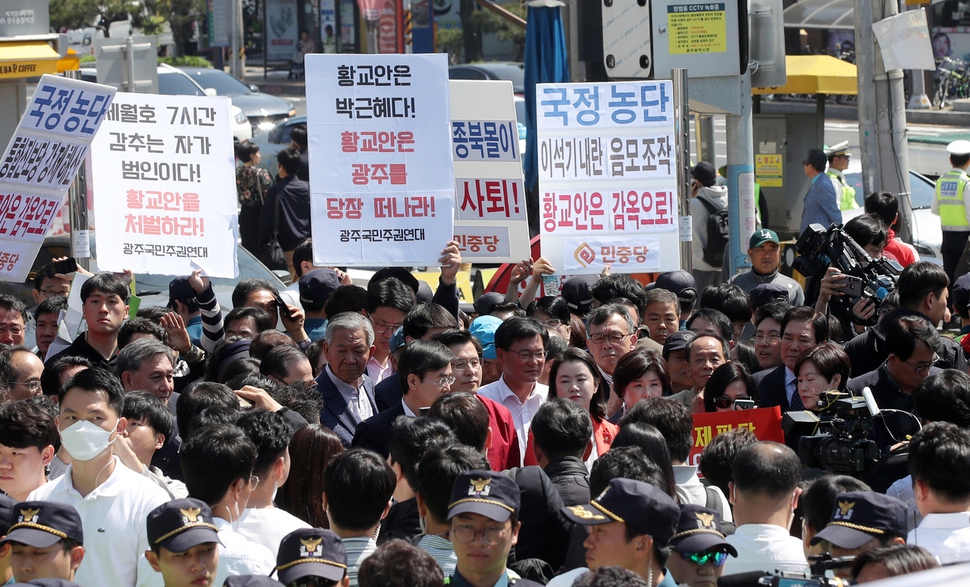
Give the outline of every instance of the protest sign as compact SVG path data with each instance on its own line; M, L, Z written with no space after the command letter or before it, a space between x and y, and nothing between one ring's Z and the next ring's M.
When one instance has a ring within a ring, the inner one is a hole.
M306 57L307 114L309 149L313 251L315 265L366 266L403 266L435 264L454 232L455 185L451 151L447 56L443 54L409 55L313 55Z
M760 440L766 440L784 443L784 436L781 426L781 408L776 406L771 408L761 408L749 410L736 410L724 412L701 413L693 415L694 430L693 435L694 440L687 464L695 467L698 463L702 451L717 435L739 428L745 428L749 430Z
M570 274L598 274L609 264L614 273L670 271L680 268L678 231L676 159L671 81L665 80L601 83L565 84L538 84L536 91L538 144L541 252L559 272Z
M99 269L106 271L129 269L136 273L170 275L187 275L198 268L211 277L234 278L238 273L237 255L238 223L233 144L230 127L230 105L229 98L118 93L102 129L94 143L92 162L96 228L95 233Z
M512 85L510 81L483 81L451 80L450 85L452 151L454 159L456 202L455 237L464 260L468 262L513 262L521 259L529 249L529 231Z
M40 80L33 96L10 141L0 164L0 281L22 282L28 277L31 267L60 208L67 190L74 179L101 124L116 92L116 88L44 74Z

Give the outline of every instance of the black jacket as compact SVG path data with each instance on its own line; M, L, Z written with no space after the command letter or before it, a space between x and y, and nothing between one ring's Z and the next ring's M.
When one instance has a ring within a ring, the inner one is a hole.
M564 457L564 458L551 462L544 467L544 471L557 490L565 506L571 506L588 504L590 500L590 492L588 476L589 472L585 464L581 459L574 457Z
M311 236L310 209L310 193L308 183L293 175L282 179L268 189L265 196L259 226L259 243L261 248L272 238L276 206L279 201L278 234L278 241L283 251L291 251L306 238Z
M885 341L879 336L877 329L873 328L847 342L844 346L845 351L849 355L851 363L851 377L857 377L876 370L888 357L888 352L885 348ZM940 359L934 365L942 369L952 368L965 372L969 371L966 357L960 344L948 337L941 336L942 345L938 353Z
M784 364L777 367L758 372L753 375L754 381L758 388L759 395L758 404L758 408L781 406L781 411L785 412L791 409L785 387L785 378L786 368Z
M553 483L539 466L529 466L507 471L519 487L521 500L520 517L521 526L518 541L513 550L515 560L534 558L542 559L554 569L562 567L569 541L569 536L573 525L561 513L564 505Z
M399 401L396 405L361 422L357 426L351 446L368 449L379 454L386 459L389 454L391 427L397 417L405 415L403 404Z

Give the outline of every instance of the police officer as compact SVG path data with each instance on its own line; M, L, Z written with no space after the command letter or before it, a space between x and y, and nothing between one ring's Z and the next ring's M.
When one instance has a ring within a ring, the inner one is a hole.
M39 501L25 501L15 505L9 515L10 526L7 534L0 543L0 547L11 546L10 564L14 581L20 583L42 579L58 579L72 582L84 556L82 523L79 514L72 506L60 503Z
M220 557L218 548L221 543L209 506L203 501L192 498L169 501L155 508L147 515L146 530L150 549L145 552L145 556L152 569L161 574L165 587L212 587L217 577Z
M850 156L848 145L848 141L844 141L823 150L828 159L828 169L826 173L832 180L840 199L840 210L844 211L859 208L854 187L848 185L844 176L844 172L848 168Z
M970 236L970 207L966 199L970 194L966 189L970 179L967 173L967 168L970 161L970 140L957 140L947 145L950 161L953 168L937 180L934 197L931 206L931 211L939 216L943 233L941 252L943 259L943 265L951 284L955 281L955 272L961 256Z
M286 585L296 584L302 587L310 585L348 587L350 582L347 573L347 554L341 539L332 531L319 528L303 528L291 532L282 539L278 552L276 572L280 582Z
M457 559L455 574L446 580L446 584L458 587L490 587L507 582L509 587L534 587L541 584L520 578L506 567L509 553L517 541L520 527L519 517L521 504L519 488L513 480L505 474L481 470L472 470L461 474L454 483L448 512L450 535Z

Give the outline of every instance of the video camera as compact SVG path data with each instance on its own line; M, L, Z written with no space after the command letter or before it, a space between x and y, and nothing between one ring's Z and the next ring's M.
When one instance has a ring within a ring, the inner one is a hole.
M811 224L799 237L794 247L800 256L792 263L792 267L806 277L816 277L820 281L828 267L836 267L841 274L861 279L861 294L855 298L848 296L833 298L829 303L838 308L854 322L861 325L870 326L876 324L878 313L869 319L862 319L851 312L852 307L859 297L870 300L878 307L888 294L895 291L898 275L903 269L897 262L886 257L875 260L844 231L841 224L833 224L826 230L821 224Z
M806 467L822 469L833 473L858 476L864 473L870 473L878 466L879 452L877 444L870 439L873 425L871 413L865 398L834 391L824 393L824 401L820 401L821 414L817 416L809 411L786 412L783 417L782 426L786 436L800 436L798 443L798 455Z
M851 567L856 556L833 557L828 553L809 556L810 573L784 572L778 572L774 575L763 576L758 581L758 585L765 587L847 587L852 584L849 580L837 577L830 577L826 575L827 571Z

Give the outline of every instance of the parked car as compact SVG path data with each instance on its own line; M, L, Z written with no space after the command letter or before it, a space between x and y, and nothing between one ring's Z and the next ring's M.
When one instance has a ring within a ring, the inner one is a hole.
M940 251L942 240L942 233L939 216L932 214L930 209L935 190L935 183L926 177L910 169L909 173L911 193L910 199L913 212L911 219L913 238L913 244L922 260L942 265L942 257ZM846 182L856 190L856 199L859 204L859 209L843 212L843 220L846 221L863 213L864 199L870 192L864 188L860 162L852 160L845 174Z
M260 92L257 86L246 84L221 69L180 67L180 69L206 90L213 89L217 95L229 97L234 106L240 107L252 126L254 135L272 129L277 122L297 114L293 103L278 97Z
M211 284L224 313L232 309L231 295L234 288L241 280L249 278L263 278L268 280L280 291L286 287L277 275L266 267L241 245L237 245L239 274L235 279L221 278L211 278ZM35 305L31 296L32 282L35 272L56 257L70 256L70 235L63 235L47 238L32 266L28 279L25 283L0 282L0 293L10 294L22 300L30 307ZM141 306L165 306L168 302L168 284L178 276L170 275L151 275L135 274L136 293L141 299ZM98 271L96 258L92 258L90 269L94 273ZM92 253L96 257L95 243L93 235L91 239Z
M215 90L206 91L187 74L178 69L165 64L159 64L157 69L158 81L158 94L167 95L216 96ZM232 136L240 141L251 139L253 135L253 127L241 108L233 104L231 108L232 124ZM97 72L93 63L86 63L80 70L82 80L97 83Z
M510 80L513 85L513 92L519 96L524 95L524 64L516 62L484 62L478 63L449 66L449 79L478 80Z

